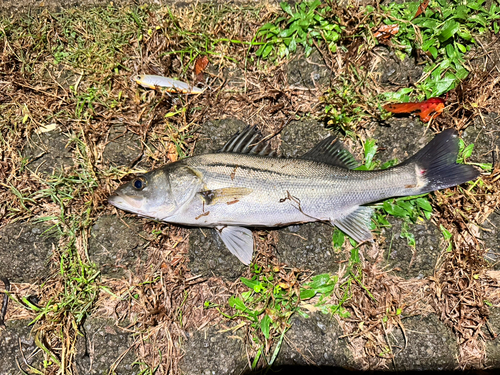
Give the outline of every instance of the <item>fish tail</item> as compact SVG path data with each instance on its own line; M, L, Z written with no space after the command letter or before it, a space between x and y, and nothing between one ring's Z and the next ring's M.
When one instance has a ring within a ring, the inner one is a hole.
M423 185L418 192L420 194L459 185L468 181L473 180L479 176L480 172L471 165L457 164L456 162L459 149L459 140L457 132L452 129L447 129L439 134L417 153L401 164L416 164L417 179L422 181Z

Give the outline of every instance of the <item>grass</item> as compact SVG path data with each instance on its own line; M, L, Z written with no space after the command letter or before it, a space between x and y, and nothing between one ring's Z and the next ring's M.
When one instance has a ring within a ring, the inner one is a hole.
M72 373L76 339L82 322L91 315L115 315L131 321L133 332L145 338L135 347L142 357L136 362L142 373L177 373L181 355L178 343L183 340L176 332L195 329L223 318L246 332L251 368L273 365L296 314L306 316L315 312L339 315L348 339L363 337L367 343L363 350L375 360L388 361L394 354L384 332L401 322L402 316L421 313L424 288L472 313L467 321L454 321L454 311L445 311L442 316L460 329L457 338L464 348L474 342L467 337L481 323L479 311L454 297L464 290L479 305L494 284L480 276L469 281L468 274L481 275L486 266L458 228L472 228L482 211L491 212L499 203L490 197L498 192L498 170L489 163L472 163L484 171L483 178L466 187L424 196L393 199L377 204L373 230L388 225L387 215L403 218L402 236L415 248L412 224L424 218L438 224L446 240L444 262L437 267L433 284L403 281L363 259L364 251L337 229L332 236L333 251L347 253L341 273L315 275L279 264L275 258L259 257L238 283L230 285L220 280L199 280L188 271L186 232L180 229L145 221L145 231L150 234L150 262L128 280L104 279L89 256L88 233L99 216L112 213L104 200L119 183L133 173L192 155L198 129L205 120L231 116L266 125L268 133L278 132L291 117L311 116L363 143L364 169L387 168L396 161L381 162L376 158L377 142L364 136L371 122L387 118L380 105L387 100L408 101L447 93L460 104L450 104L448 113L432 122L433 130L456 125L460 129L496 102L489 76L481 77L481 85L473 84L477 77L467 59L480 47L480 37L498 34L498 10L493 2L489 9L480 1L432 0L423 15L413 19L419 3L392 4L386 7L340 7L315 1L281 5L281 10L250 6L234 7L202 5L180 9L148 6L106 7L28 14L11 19L0 16L0 110L2 114L0 121L0 226L31 219L45 222L58 232L59 242L51 261L53 274L41 287L42 302L33 305L25 298L18 305L33 322L36 341L44 356L42 365L32 373ZM398 25L400 31L387 44L401 60L415 58L425 71L420 81L389 91L372 78L370 50L381 42L373 33L381 25ZM33 134L53 128L65 134L73 154L73 166L49 175L36 174L22 149ZM135 87L129 78L138 73L167 75L188 82L194 82L193 65L201 56L209 56L210 65L204 75L211 90L199 97L163 94ZM330 87L298 91L287 86L283 71L285 61L300 54L321 59L334 76ZM140 139L143 160L124 166L109 165L103 156L112 124L123 124ZM468 163L475 145L461 144L459 162ZM227 71L235 71L245 84L235 85ZM439 290L443 285L452 288L455 294L443 297ZM459 259L465 256L476 261L464 266ZM467 351L462 352L463 363L471 358ZM453 285L453 277L464 283Z

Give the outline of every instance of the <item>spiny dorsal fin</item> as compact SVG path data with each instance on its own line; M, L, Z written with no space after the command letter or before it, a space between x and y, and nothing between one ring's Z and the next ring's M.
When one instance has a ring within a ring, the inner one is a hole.
M270 143L266 141L262 141L262 136L255 126L248 126L247 128L235 134L218 152L250 154L262 156L276 156L275 152L271 150Z
M357 167L358 163L349 151L347 151L342 143L334 136L330 136L320 142L313 148L301 157L301 159L314 160L316 161L349 169L353 169Z

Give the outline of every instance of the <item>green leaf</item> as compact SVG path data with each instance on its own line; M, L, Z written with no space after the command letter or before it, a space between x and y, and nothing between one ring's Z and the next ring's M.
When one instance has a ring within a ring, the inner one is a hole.
M291 27L286 29L282 31L278 34L278 37L282 38L286 38L290 36L295 32L297 31L297 27L293 27L293 26Z
M331 52L336 53L337 51L337 46L335 42L331 42L329 45L329 48Z
M451 59L453 59L455 56L456 52L452 44L447 44L445 48L447 56Z
M449 75L448 75L443 78L434 82L433 83L433 87L434 85L431 95L433 97L438 97L442 95L448 91L455 82L455 78Z
M256 56L259 57L261 56L265 48L268 44L264 44L263 46L262 44L256 52Z
M459 23L453 20L449 20L447 21L446 21L442 29L440 34L438 35L438 39L442 42L446 41L447 40L457 33L460 27Z
M275 26L275 24L271 23L266 23L265 25L261 26L258 30L258 32L264 31L269 29Z
M442 225L440 225L440 228L442 232L445 239L446 240L450 240L452 238L452 234Z
M291 5L287 2L284 1L280 3L282 10L289 14L291 16L293 16L293 12L291 8Z
M489 24L488 23L484 17L478 14L477 15L473 15L468 18L468 21L471 21L479 24L485 27Z
M457 31L457 34L458 36L466 41L472 41L472 36L470 32L467 28L463 27Z
M429 51L435 60L437 58L438 54L438 50L433 46L432 45L429 49Z
M254 287L261 283L257 280L255 280L255 277L250 280L243 277L240 278L240 279L242 283L251 289L254 289Z
M416 202L419 207L425 211L432 212L432 207L428 200L425 198L417 198Z
M409 201L402 201L396 200L396 204L403 209L408 212L408 214L412 215L414 212L414 208L413 204Z
M304 47L305 57L309 57L311 54L313 50L313 48L308 44L307 43Z
M454 18L465 20L468 18L468 11L467 7L463 5L459 5L455 10Z
M370 169L371 169L373 158L377 150L376 141L373 139L368 139L365 143L364 147L365 157L365 164L369 170Z
M264 314L266 315L262 318L260 326L266 340L270 339L269 338L270 328L271 318L268 316L270 315Z
M324 295L328 294L332 292L335 285L337 279L333 279L329 274L321 274L312 277L312 281L306 284L307 287L311 288L311 290Z
M398 160L396 159L392 159L382 164L380 167L381 170L389 168L397 164L398 162Z
M262 53L262 58L265 59L266 59L268 55L272 52L273 46L271 45L267 45L264 49Z
M300 299L302 300L306 300L311 298L315 296L316 295L316 291L309 289L307 289L301 288L300 293Z
M469 158L472 154L474 148L474 144L470 144L466 147L465 147L462 153L463 160Z
M458 43L455 43L456 46L462 53L466 53L467 52L467 48L462 44Z
M392 226L389 222L384 215L378 214L377 215L376 220L379 225L385 227L392 227Z
M247 308L244 303L240 298L233 296L232 295L228 301L229 306L234 308L243 312L247 310Z
M384 201L383 205L383 209L388 213L394 216L399 217L408 217L408 212L404 209L394 204L389 201Z
M412 247L415 247L416 244L414 234L407 231L402 231L400 237L402 238L406 238L407 240L407 244Z
M429 50L430 47L434 46L436 43L435 39L430 39L426 41L422 44L422 50L425 51Z
M334 248L339 249L342 247L345 239L345 236L343 232L337 228L335 228L333 232L332 240Z

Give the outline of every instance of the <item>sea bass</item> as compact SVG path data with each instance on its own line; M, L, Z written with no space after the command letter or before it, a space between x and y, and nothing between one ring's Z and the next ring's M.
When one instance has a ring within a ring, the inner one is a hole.
M254 244L251 230L247 227L277 227L315 221L326 221L338 227L358 242L370 241L373 237L369 228L373 209L362 205L392 197L416 195L461 184L478 177L479 173L473 166L456 163L459 146L457 133L451 129L443 131L415 155L398 165L384 170L368 171L353 170L357 165L356 160L335 137L328 137L300 158L279 158L271 155L269 144L262 142L260 134L254 127L250 127L234 136L219 152L190 157L161 167L138 177L120 187L108 198L108 202L120 209L165 222L191 226L215 228L227 248L245 264L249 264L252 259Z

